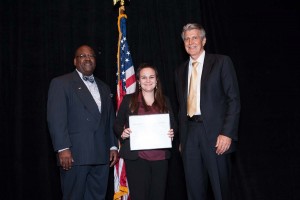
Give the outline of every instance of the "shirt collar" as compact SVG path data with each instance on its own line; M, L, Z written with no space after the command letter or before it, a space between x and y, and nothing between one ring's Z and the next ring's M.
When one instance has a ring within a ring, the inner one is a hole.
M76 69L75 69L79 75L82 80L84 81L83 78L83 74L79 71ZM93 76L93 75L94 74L90 75Z
M205 54L205 49L201 54L197 59L198 60L193 60L190 56L190 62L189 60L190 65L194 62L196 61L202 64L203 66Z

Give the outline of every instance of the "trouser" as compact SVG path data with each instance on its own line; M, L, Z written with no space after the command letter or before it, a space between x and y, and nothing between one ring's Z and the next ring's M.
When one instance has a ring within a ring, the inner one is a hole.
M187 140L184 149L182 153L186 182L188 197L189 200L206 200L209 180L210 180L211 186L212 191L216 200L231 200L230 191L230 181L231 171L230 154L216 155L216 148L208 142L207 137L203 123L195 122L188 122L188 127Z
M63 200L104 200L106 195L107 187L108 182L109 168L108 164L104 165L96 165L78 166L74 166L69 170L64 170L60 167L61 185L63 196Z

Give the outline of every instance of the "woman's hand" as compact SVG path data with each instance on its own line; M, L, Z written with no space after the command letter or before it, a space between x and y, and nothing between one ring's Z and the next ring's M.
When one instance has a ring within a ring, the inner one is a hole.
M128 138L129 138L131 132L130 128L125 128L127 129L124 129L121 135L121 138L124 140Z
M168 131L168 136L171 138L172 142L174 137L174 133L173 129L171 129Z

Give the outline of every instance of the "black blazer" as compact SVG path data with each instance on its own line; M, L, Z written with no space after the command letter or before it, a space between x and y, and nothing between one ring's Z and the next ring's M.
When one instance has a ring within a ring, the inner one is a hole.
M213 54L206 54L205 56L201 80L200 103L201 113L204 125L210 145L214 147L216 143L217 137L220 133L233 139L232 147L226 152L228 153L234 151L236 147L236 142L238 139L238 127L240 111L240 101L238 83L234 67L232 61L228 56ZM184 149L187 136L187 107L188 73L188 68L189 60L176 69L175 74L176 90L179 103L179 130L181 147Z
M55 78L51 81L48 95L47 114L47 119L50 133L53 145L55 151L66 148L70 148L74 161L74 165L105 164L109 163L109 154L111 146L117 146L117 140L113 132L113 123L115 118L115 114L111 99L111 93L109 87L103 82L96 78L95 78L101 97L101 114L99 111L97 105L89 91L77 72L76 70L74 72Z
M121 137L121 135L124 129L124 125L126 129L127 128L129 127L129 116L132 115L137 115L137 113L132 113L129 108L129 105L132 94L131 94L124 96L124 97L121 104L114 124L114 130L117 137L120 141L121 145L119 153L120 157L121 157L125 159L133 160L138 159L138 151L131 151L130 148L130 139L125 139L124 141ZM169 99L165 97L167 105L167 107L169 111L171 128L174 130L174 135L177 131L177 126L171 106ZM166 148L166 159L170 158L170 150Z

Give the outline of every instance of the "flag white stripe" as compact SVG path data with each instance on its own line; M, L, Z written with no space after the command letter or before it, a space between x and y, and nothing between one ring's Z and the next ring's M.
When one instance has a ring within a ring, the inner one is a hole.
M128 88L127 86L126 91L127 94L131 94L131 93L135 92L136 87L136 83L131 84Z
M127 69L125 73L126 73L126 78L129 77L133 76L134 75L135 75L134 69L132 65L131 67Z

